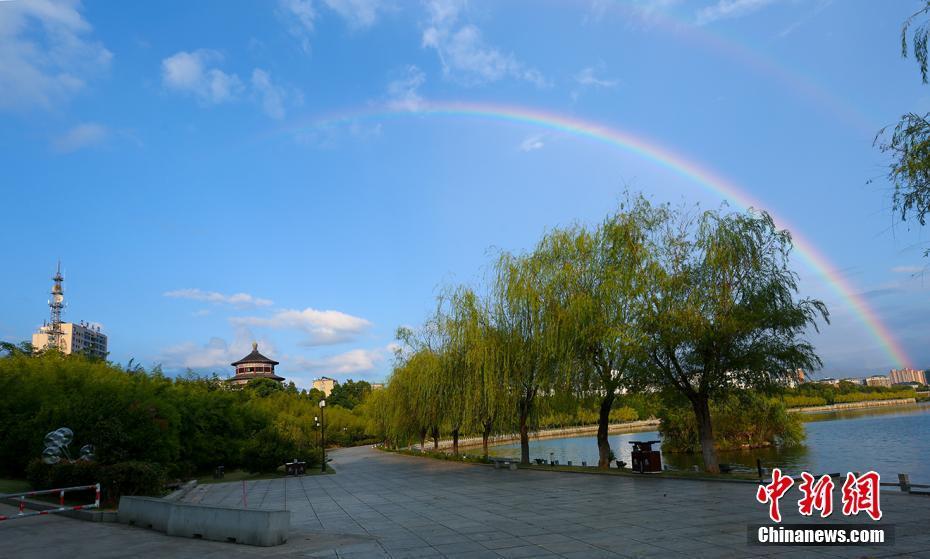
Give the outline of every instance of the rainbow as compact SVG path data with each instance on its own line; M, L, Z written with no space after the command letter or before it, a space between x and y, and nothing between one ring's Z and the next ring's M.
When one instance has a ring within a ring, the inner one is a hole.
M705 27L665 14L658 10L648 16L648 25L714 52L750 69L759 75L778 83L797 97L817 106L820 111L831 115L839 121L871 139L881 125L871 116L852 103L848 96L835 94L818 83L814 77L800 73L794 68L784 66L773 59L750 48L747 44L729 39L719 32L711 32ZM637 11L636 5L616 6L625 10L626 15L636 15ZM817 11L823 10L828 4L823 4Z
M617 147L637 155L690 180L712 193L744 209L766 207L723 176L639 135L578 118L516 106L482 103L452 102L429 102L423 101L411 106L373 106L362 109L335 114L312 120L309 127L328 127L361 119L432 115L461 116L519 123L563 133ZM896 367L910 366L911 361L892 333L858 292L815 247L812 243L781 217L771 215L780 227L792 231L796 252L810 269L822 277L828 285L844 302L875 339Z

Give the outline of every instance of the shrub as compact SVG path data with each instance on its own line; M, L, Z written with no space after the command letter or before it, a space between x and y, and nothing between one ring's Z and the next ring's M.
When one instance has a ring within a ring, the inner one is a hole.
M299 450L293 442L282 436L274 428L266 428L261 431L247 443L243 448L241 461L244 468L251 472L257 473L262 472L272 472L287 462L300 455Z
M95 484L100 482L104 501L116 502L121 495L135 495L158 496L163 495L166 482L166 469L157 464L135 461L104 465L92 462L64 462L53 465L45 464L41 459L35 459L27 466L27 479L34 489L45 489Z
M912 390L900 390L896 391L863 393L838 394L835 398L835 403L847 403L864 401L887 400L892 399L915 398L916 393Z
M635 421L639 419L639 414L634 408L623 406L625 407L616 408L611 410L609 418L611 423L626 422Z
M825 398L817 396L805 396L785 395L783 398L785 404L788 408L807 407L826 405L827 403Z
M101 471L101 482L105 490L106 500L115 501L122 495L160 496L165 492L166 472L165 468L157 464L135 461L129 461L103 467Z
M795 446L803 441L805 434L799 415L788 412L784 402L755 393L746 392L713 402L711 406L717 450L731 450L772 446ZM660 412L661 425L659 430L663 438L662 447L664 452L678 452L693 453L702 451L692 408L683 406L671 406Z

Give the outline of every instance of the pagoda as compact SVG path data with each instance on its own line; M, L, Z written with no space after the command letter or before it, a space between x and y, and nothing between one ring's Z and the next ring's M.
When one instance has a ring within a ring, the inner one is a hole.
M235 367L235 375L226 382L235 387L243 386L253 379L266 378L282 383L285 379L275 374L274 369L279 363L265 356L258 352L258 346L257 342L253 342L252 347L252 352L238 361L232 363L231 365Z

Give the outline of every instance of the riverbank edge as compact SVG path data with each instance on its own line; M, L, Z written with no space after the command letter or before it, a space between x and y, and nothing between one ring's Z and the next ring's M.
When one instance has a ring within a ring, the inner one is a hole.
M841 403L828 405L793 408L788 409L788 413L811 413L841 411L879 407L889 407L896 406L913 405L917 404L916 398L900 398L902 399L878 400L871 400L856 402Z
M918 403L915 398L902 398L886 400L874 400L794 408L789 408L788 413L812 413L850 410L883 407L914 405ZM597 434L598 425L590 425L549 429L537 431L531 434L530 440L542 440L576 435L580 436ZM660 423L658 419L651 418L646 420L609 424L607 433L614 434L649 431L657 429ZM489 446L503 443L519 441L519 433L495 435L488 440ZM483 446L481 437L459 438L459 448L470 448ZM452 447L452 439L440 439L437 449L427 442L427 450L444 450ZM419 449L419 444L411 445L411 449Z
M731 473L714 475L704 472L664 471L646 474L640 474L628 469L609 468L604 469L593 466L584 467L578 466L556 466L532 464L528 465L519 465L518 469L545 472L576 474L601 475L624 477L639 479L658 479L692 481L710 481L728 483L759 484L757 477L750 474ZM422 459L427 459L479 466L492 467L491 463L485 462L477 457L469 457L458 460L447 454L441 452L441 456L430 451L422 452L410 449L391 449L374 445L377 450Z
M534 432L530 435L530 440L542 440L576 435L580 436L596 434L599 426L593 425L547 429ZM651 418L651 419L620 423L616 423L608 425L608 433L612 434L651 431L655 430L660 424L659 419ZM519 433L495 435L488 439L488 446L521 440ZM482 437L459 438L459 448L473 448L483 446ZM428 442L425 450L442 450L452 448L452 439L441 439L435 448ZM413 444L410 448L414 450L420 450L420 444Z

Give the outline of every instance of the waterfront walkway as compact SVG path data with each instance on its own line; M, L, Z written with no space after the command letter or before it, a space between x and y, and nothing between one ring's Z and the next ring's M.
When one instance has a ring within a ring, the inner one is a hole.
M366 447L333 452L336 474L287 479L286 506L292 513L292 533L288 544L272 549L167 537L152 531L116 525L94 524L63 518L0 522L0 557L72 557L79 554L97 557L444 557L760 557L930 557L930 497L883 493L883 523L896 525L896 545L884 547L751 547L746 544L747 523L767 522L765 507L754 500L756 485L500 469L385 453ZM281 479L251 482L247 486L248 507L280 508L285 504L285 482ZM186 497L189 502L241 506L241 483L203 485ZM785 522L799 522L794 488L781 502ZM830 521L846 522L837 511Z

